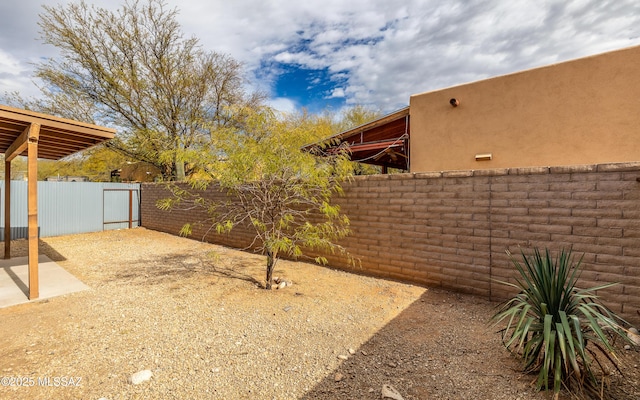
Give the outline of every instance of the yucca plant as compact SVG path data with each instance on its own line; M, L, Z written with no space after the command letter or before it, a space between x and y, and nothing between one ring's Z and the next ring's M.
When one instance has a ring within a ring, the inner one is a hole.
M595 292L616 284L612 283L583 290L577 288L576 284L580 274L580 265L584 254L575 260L571 250L561 249L555 260L547 248L543 255L537 247L530 256L522 252L522 264L511 253L507 252L519 274L516 283L500 282L518 289L520 293L502 304L492 320L496 325L506 320L506 326L501 331L504 345L513 352L522 357L525 372L530 373L538 372L537 389L549 390L549 381L553 381L553 388L556 399L563 384L570 391L585 389L599 393L597 370L604 374L606 358L617 369L617 360L610 339L619 335L626 339L623 326L625 322L601 303Z

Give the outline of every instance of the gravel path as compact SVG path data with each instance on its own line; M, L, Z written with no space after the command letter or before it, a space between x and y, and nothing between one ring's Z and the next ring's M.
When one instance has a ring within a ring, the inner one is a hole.
M1 399L103 399L380 399L382 385L392 385L404 399L547 399L548 394L532 392L529 378L517 372L518 365L500 345L499 337L485 324L495 305L477 298L356 275L304 263L280 261L274 274L294 284L281 290L266 291L260 288L263 277L264 263L263 257L139 228L132 230L114 231L43 239L40 250L88 285L92 290L0 310L0 376L23 378L34 387L0 386ZM638 353L634 350L623 355L633 374L629 384L619 385L622 399L639 398L637 375ZM133 373L150 370L152 378L137 385L130 382ZM12 250L16 256L25 251L25 242L17 241Z

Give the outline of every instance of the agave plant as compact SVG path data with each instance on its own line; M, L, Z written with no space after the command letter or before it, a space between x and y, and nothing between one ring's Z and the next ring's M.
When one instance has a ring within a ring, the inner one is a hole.
M576 287L580 272L580 265L584 254L575 260L571 250L562 249L554 260L548 248L543 255L537 247L529 257L522 251L522 264L507 252L519 274L516 283L500 282L518 289L520 293L502 304L492 319L495 325L506 320L506 327L501 330L504 345L513 352L521 356L526 373L538 373L537 388L548 390L551 379L556 399L562 385L571 391L577 389L598 390L598 380L595 373L598 369L604 374L605 370L604 360L608 359L616 369L617 361L610 339L619 335L626 339L623 326L626 322L617 316L601 303L594 292L616 284L611 283L583 290Z

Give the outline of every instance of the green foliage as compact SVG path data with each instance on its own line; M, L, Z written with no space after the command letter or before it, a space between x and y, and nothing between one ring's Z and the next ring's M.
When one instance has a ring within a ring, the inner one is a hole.
M110 172L115 169L119 169L129 160L120 153L103 145L100 145L66 159L56 161L44 160L39 161L38 166L38 174L39 180L43 180L48 177L63 176L86 176L90 181L97 182L107 182L111 180Z
M609 335L626 337L622 325L623 321L601 303L595 292L613 285L608 284L584 290L576 288L582 257L575 261L571 251L562 249L554 260L548 248L543 254L536 248L531 256L522 252L522 263L509 254L519 276L514 283L501 282L521 290L518 295L504 303L492 319L496 325L506 320L506 326L502 331L503 343L522 357L525 372L538 372L537 388L549 390L549 381L553 381L553 388L557 397L562 385L570 389L573 383L577 389L598 390L597 378L594 372L596 367L605 372L602 360L607 359L617 368L614 350L609 340Z
M236 123L236 116L228 112L236 104L260 104L263 98L262 94L246 94L240 63L225 55L203 50L195 37L185 38L177 19L177 10L168 8L164 0L131 0L125 2L116 12L82 2L53 6L44 6L39 23L44 43L53 45L59 50L60 58L43 61L36 66L36 77L45 83L41 90L44 97L34 100L25 100L15 93L8 97L12 104L33 110L117 128L118 136L107 145L134 160L149 163L161 170L164 178L181 180L192 172L185 159L190 151L200 151L209 145L210 130Z
M342 132L376 120L382 116L382 112L378 110L372 109L362 105L356 105L352 107L344 109L341 113L338 123L338 131Z
M212 138L212 152L191 154L190 162L198 166L198 172L190 179L191 189L173 185L174 197L157 203L161 208L168 209L173 207L202 208L206 210L210 219L198 223L208 223L213 231L220 233L228 232L239 226L248 227L256 234L252 246L267 256L267 272L266 287L271 288L271 274L280 256L299 257L307 250L345 251L335 242L349 234L349 220L332 201L332 195L342 193L341 183L352 176L352 164L345 155L338 154L331 158L317 158L301 150L302 146L326 135L322 124L313 124L313 116L278 115L271 108L262 108L241 110L246 117L240 129L216 130ZM228 196L217 200L201 196L197 191L206 189L211 185ZM318 256L317 261L327 260Z
M118 169L129 160L121 154L103 145L99 145L78 154L73 155L64 159L55 161L49 160L38 160L38 180L44 180L49 177L64 177L68 176L81 177L87 177L90 181L97 182L106 182L110 181L110 174L111 170ZM17 157L12 161L11 174L11 180L21 180L25 178L27 174L27 165L25 157ZM4 162L0 167L0 171L4 173Z

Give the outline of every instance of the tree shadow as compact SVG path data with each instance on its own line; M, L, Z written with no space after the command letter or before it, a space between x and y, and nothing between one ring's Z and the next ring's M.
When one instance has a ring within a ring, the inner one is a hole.
M264 286L250 272L250 267L241 262L226 262L224 266L217 258L208 253L194 254L175 253L155 258L142 259L115 273L115 278L139 284L155 284L172 280L186 279L199 275L213 276L222 279L240 280L258 286Z

